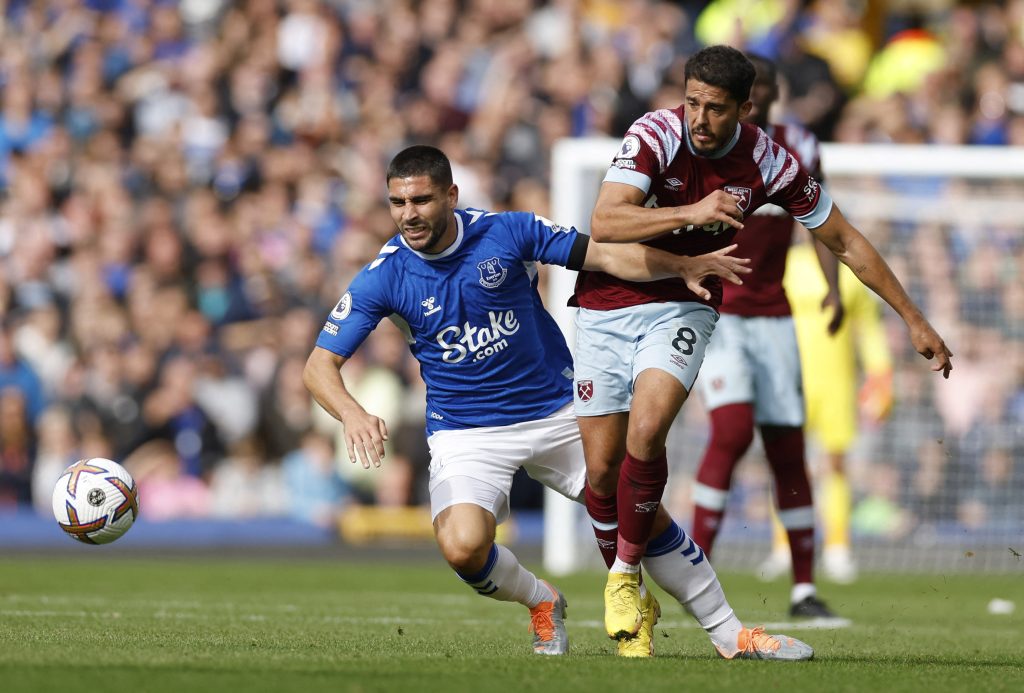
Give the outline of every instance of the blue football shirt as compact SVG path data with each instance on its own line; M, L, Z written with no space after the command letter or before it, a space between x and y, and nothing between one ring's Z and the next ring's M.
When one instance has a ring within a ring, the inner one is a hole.
M543 418L572 401L572 359L559 328L544 307L537 290L536 262L566 266L582 234L528 212L494 213L471 209L455 211L457 238L449 248L434 256L410 249L398 233L380 251L378 257L361 270L328 317L316 345L346 357L351 356L383 318L390 317L404 333L427 386L427 432L513 424Z

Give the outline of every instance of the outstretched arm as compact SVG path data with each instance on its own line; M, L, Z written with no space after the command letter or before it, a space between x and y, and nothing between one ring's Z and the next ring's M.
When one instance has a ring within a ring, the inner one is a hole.
M837 206L833 207L825 223L809 231L832 251L840 261L849 266L860 281L870 288L891 306L908 326L912 343L916 350L927 359L937 359L931 370L941 371L946 379L952 369L952 354L943 341L910 298L886 262L866 238L846 220Z
M832 313L832 318L827 326L828 334L833 335L840 329L845 316L845 309L842 303L839 287L838 259L820 240L812 239L813 246L820 266L825 277L828 291L821 304L822 311L831 307Z
M710 298L710 292L700 284L708 276L718 276L735 284L743 284L739 275L750 273L749 259L735 257L729 254L738 246L734 244L711 253L692 257L677 255L643 245L631 243L627 244L597 243L591 240L588 245L582 268L586 270L602 271L628 281L642 282L670 278L683 278L689 290L706 300Z
M347 358L320 347L315 347L307 360L303 373L303 382L318 403L337 420L343 422L348 456L352 464L357 461L357 450L364 468L369 468L372 462L373 466L380 467L384 452L383 442L389 438L384 421L370 414L354 399L345 386L340 372Z
M693 205L658 207L643 207L646 194L644 190L629 184L606 181L601 185L591 220L591 234L597 242L631 242L648 240L690 225L699 226L719 222L739 229L743 228L742 215L735 197L721 190L717 190Z

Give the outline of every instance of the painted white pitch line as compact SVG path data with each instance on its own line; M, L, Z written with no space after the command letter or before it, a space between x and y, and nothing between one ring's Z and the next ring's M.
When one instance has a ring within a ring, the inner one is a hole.
M845 628L853 625L849 619L836 619L835 622L826 623L813 621L801 622L779 622L757 623L755 625L763 625L767 631L802 630L829 630ZM695 621L675 621L661 620L658 624L658 628L671 628L699 630L700 626ZM584 627L595 628L603 627L603 621L591 620L578 620L566 619L570 624ZM756 623L751 620L751 624Z
M0 616L21 617L86 617L109 618L120 618L121 614L117 612L105 612L67 611L43 610L0 610Z
M226 611L259 609L269 612L294 612L315 607L311 603L304 606L290 603L270 604L263 602L234 602L217 600L206 603L195 601L136 599L118 599L98 597L79 597L72 595L13 595L0 596L0 603L56 605L67 604L80 607L86 605L98 607L122 607L128 609L135 607L151 607L155 604L163 608L204 611ZM472 596L439 597L424 593L417 597L405 592L402 597L414 597L407 600L413 603L444 603L472 609L480 597ZM315 608L322 608L322 604L317 604Z
M315 620L322 623L344 623L394 625L434 625L442 623L458 623L462 625L493 625L497 622L493 619L446 619L414 618L391 616L337 616L329 615L320 617ZM109 611L105 612L95 611L73 610L66 611L17 609L19 610L0 610L0 616L17 617L121 618L126 616L123 612ZM162 610L151 613L151 617L159 619L188 620L208 620L215 617L207 613L179 612ZM828 625L809 623L782 622L764 624L767 629L774 630L825 629L845 627L841 625ZM700 629L694 621L664 621L659 624L662 628ZM235 620L258 621L266 621L269 617L265 614L255 613L231 614ZM595 629L603 626L603 622L595 620L570 620L571 625ZM127 617L144 617L148 614L136 614Z
M154 600L136 599L118 599L72 595L26 595L12 594L0 597L0 601L21 603L62 604L91 604L102 605L106 604L151 606ZM186 609L207 609L210 605L191 600L187 601L177 600L160 600L160 604L165 606Z
M440 619L393 617L385 616L377 617L355 616L323 616L314 620L324 623L399 625L434 625L454 622L463 625L493 625L496 621L489 619ZM126 616L121 612L72 610L66 611L17 609L19 610L0 610L0 616L32 618L36 617L103 618L121 618ZM215 617L211 614L182 612L172 612L161 610L151 614L133 613L129 617L151 617L161 619L192 620L209 620ZM259 621L266 621L270 618L267 614L250 613L230 615L234 620Z

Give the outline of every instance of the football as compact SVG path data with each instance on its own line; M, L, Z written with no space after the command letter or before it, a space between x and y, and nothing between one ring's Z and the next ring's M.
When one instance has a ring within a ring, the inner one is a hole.
M52 504L54 515L60 527L70 536L86 544L107 544L124 535L134 522L139 512L137 486L128 471L118 463L104 458L91 458L77 461L63 472L53 490Z

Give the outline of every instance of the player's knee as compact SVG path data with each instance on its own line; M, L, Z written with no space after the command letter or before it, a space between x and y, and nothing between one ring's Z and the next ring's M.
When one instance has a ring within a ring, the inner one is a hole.
M591 465L587 471L587 482L593 492L601 496L607 496L615 493L617 489L620 463L600 465Z
M736 457L741 457L752 444L754 435L754 424L753 407L746 403L741 403L721 406L711 411L711 438L709 446L722 453Z
M437 542L442 554L451 567L459 573L472 573L480 571L486 562L488 553L492 542L478 532L464 530L457 528L450 528L437 533Z
M844 453L829 453L826 458L828 469L828 471L834 474L841 475L845 475L845 457Z
M630 454L641 459L651 459L658 456L665 447L668 429L658 417L641 415L633 418L631 414L629 430L627 436L627 449Z
M709 446L735 457L741 457L753 442L754 432L752 427L748 428L740 426L713 427Z

